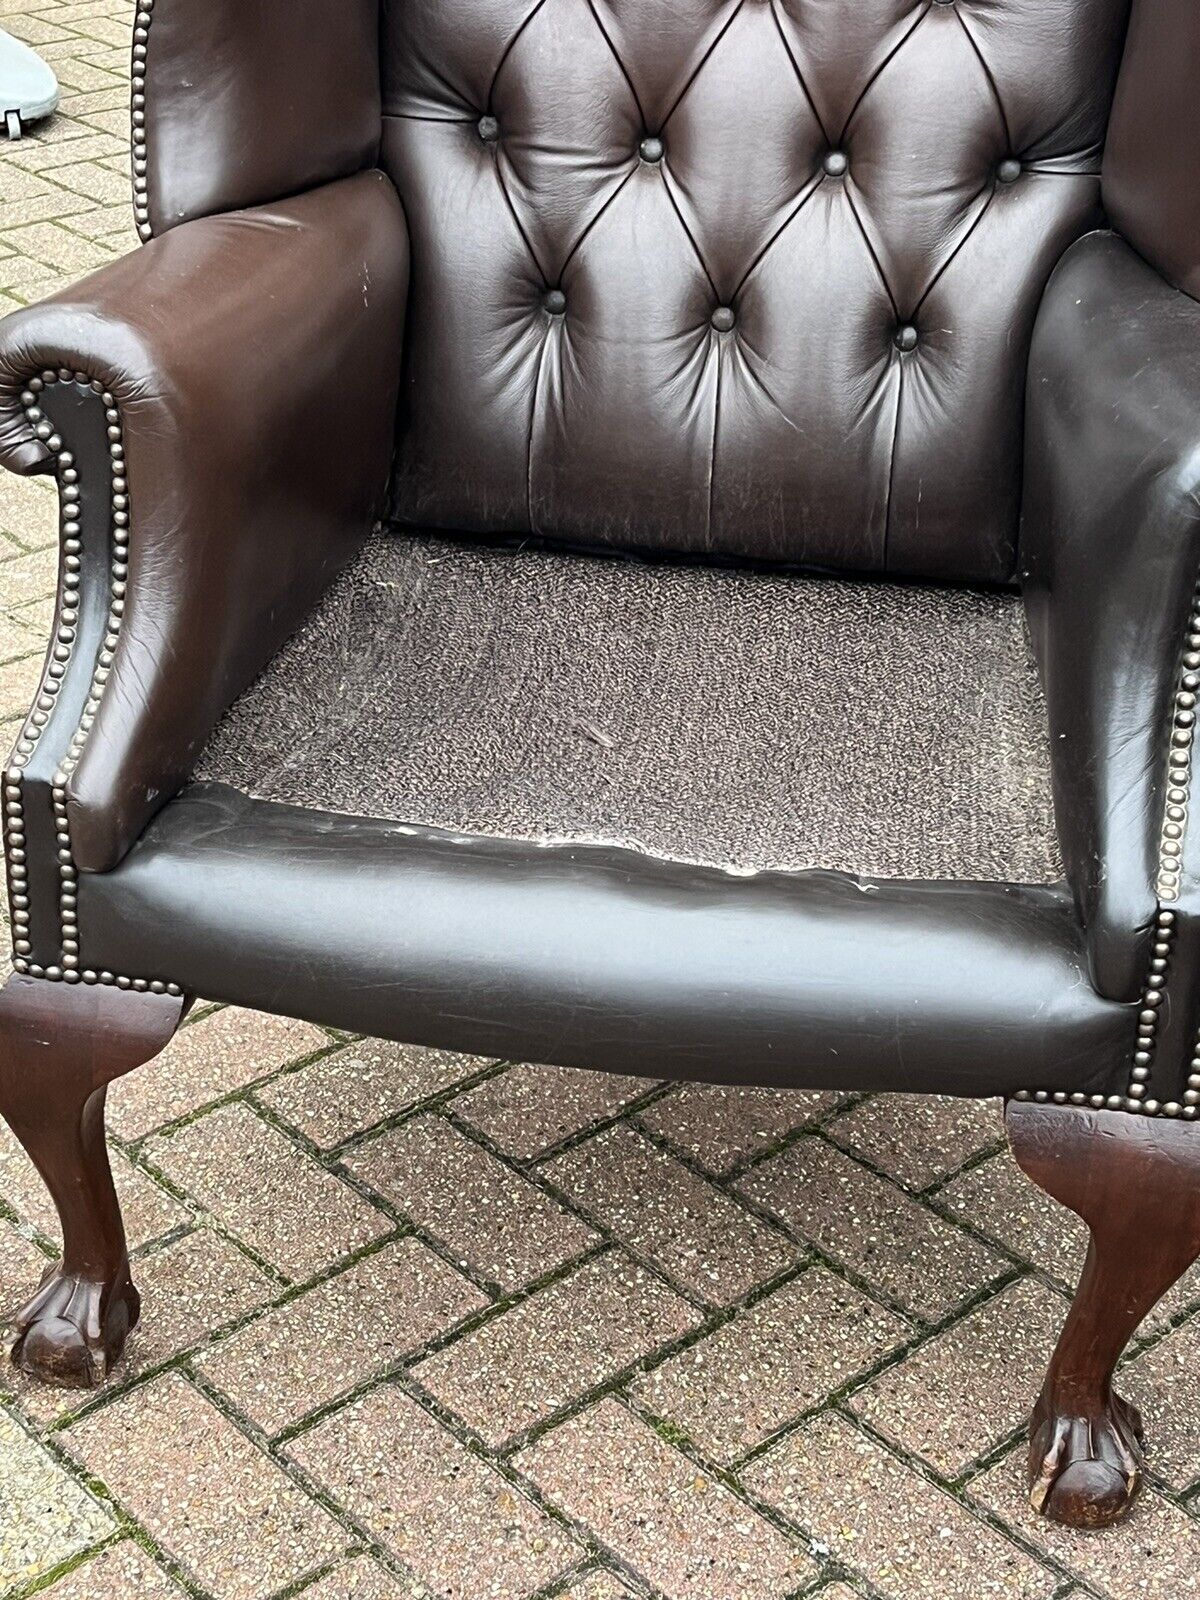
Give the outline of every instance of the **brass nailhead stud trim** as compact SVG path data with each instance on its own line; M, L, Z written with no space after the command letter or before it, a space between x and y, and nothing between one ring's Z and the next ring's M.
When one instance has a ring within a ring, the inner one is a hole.
M146 72L149 36L155 0L138 0L134 23L131 76L131 136L134 216L139 238L145 243L153 236L149 208L147 127L146 122Z
M1160 1009L1166 994L1172 949L1177 933L1176 914L1170 905L1179 898L1184 848L1190 805L1191 768L1197 705L1200 694L1200 581L1194 586L1182 659L1173 699L1167 758L1167 787L1160 833L1155 885L1158 908L1149 973L1142 994L1138 1017L1138 1031L1126 1096L1092 1097L1111 1109L1189 1120L1200 1118L1200 1035L1195 1044L1183 1100L1160 1102L1147 1094L1157 1041ZM1015 1098L1060 1101L1059 1095L1040 1091L1021 1091Z
M54 455L60 500L60 586L54 638L38 694L13 750L4 777L4 839L13 921L14 969L20 973L51 981L111 984L126 989L181 995L181 986L159 979L134 978L81 967L78 921L78 877L72 853L66 787L85 746L110 673L124 613L130 531L129 496L120 412L113 396L86 373L47 370L29 381L21 397L29 427ZM88 387L105 408L110 464L109 611L87 698L66 752L51 780L51 805L56 831L61 939L59 964L45 967L32 961L23 784L25 771L51 715L73 653L79 616L82 555L79 476L74 456L46 418L39 402L46 389L62 381Z
M1194 591L1183 655L1172 704L1172 721L1169 739L1167 786L1163 817L1160 828L1156 891L1160 903L1169 903L1178 899L1184 842L1190 807L1191 756L1195 730L1197 695L1200 689L1200 588L1199 583Z

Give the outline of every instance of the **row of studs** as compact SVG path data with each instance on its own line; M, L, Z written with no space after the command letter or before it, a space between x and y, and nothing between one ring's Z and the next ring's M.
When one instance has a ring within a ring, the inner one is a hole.
M1124 1108L1150 1115L1196 1119L1200 1112L1200 1043L1194 1051L1183 1101L1162 1102L1146 1097L1157 1039L1160 1010L1165 997L1170 959L1177 930L1175 911L1165 908L1178 899L1189 808L1192 752L1200 674L1200 580L1193 591L1179 676L1172 704L1166 796L1160 834L1155 889L1159 907L1150 967L1142 997L1137 1041Z
M1197 693L1200 688L1200 585L1199 581L1194 589L1180 673L1172 706L1172 722L1168 759L1168 779L1164 814L1160 832L1156 893L1161 903L1178 900L1190 791L1191 755L1195 729Z
M1178 896L1183 841L1186 831L1190 793L1191 753L1198 693L1200 689L1200 584L1199 580L1195 588L1179 682L1174 699L1172 739L1158 884L1159 899L1175 900ZM1200 1038L1199 1034L1194 1045L1184 1097L1184 1117L1196 1117L1200 1108Z
M82 543L80 538L78 473L72 453L67 450L36 402L45 382L37 378L21 396L27 420L34 433L57 458L60 515L61 591L53 642L35 702L10 756L4 784L5 841L15 968L19 971L29 971L32 946L30 938L30 901L27 868L26 836L22 786L24 771L53 712L77 634Z
M1172 1101L1163 1102L1146 1097L1157 1039L1160 1013L1166 992L1172 949L1177 934L1176 913L1169 909L1160 909L1157 914L1150 970L1140 1003L1137 1038L1129 1087L1125 1095L1111 1095L1040 1091L1021 1091L1014 1098L1045 1103L1084 1105L1106 1109L1193 1120L1200 1116L1200 1042L1192 1064L1188 1087L1182 1102Z
M1166 797L1160 834L1155 890L1159 906L1150 969L1140 1003L1137 1039L1127 1094L1110 1096L1021 1091L1015 1098L1043 1102L1079 1104L1194 1120L1200 1115L1200 1036L1196 1040L1183 1102L1146 1098L1157 1039L1160 1010L1165 997L1172 947L1176 934L1175 912L1162 905L1178 899L1190 794L1191 760L1200 677L1200 580L1194 588L1179 678L1173 699Z
M1189 1072L1184 1097L1185 1109L1183 1115L1195 1117L1200 1109L1200 1034L1193 1045L1193 1054L1189 1064Z
M1196 1117L1200 1096L1184 1106L1174 1100L1163 1103L1146 1096L1157 1042L1162 1007L1166 994L1172 949L1177 933L1175 911L1160 907L1157 917L1149 971L1143 991L1138 1018L1138 1031L1125 1107L1149 1115Z
M153 12L154 0L138 0L134 26L132 60L131 129L134 214L139 237L144 243L152 237L148 192L148 161L146 115L146 71L149 35Z
M122 427L114 397L86 374L64 369L33 377L21 398L32 431L55 457L60 491L62 591L54 641L38 697L14 749L5 778L6 845L14 935L14 968L19 972L53 981L97 983L157 993L181 994L178 984L80 968L77 883L66 802L66 787L90 732L113 661L125 607L130 515ZM56 830L60 919L62 931L61 966L45 967L31 960L30 922L23 795L24 772L51 713L72 655L78 625L82 559L79 476L73 456L42 411L39 400L46 387L61 382L75 382L92 390L104 404L111 466L110 519L112 548L107 626L81 716L60 767L52 776L51 798Z

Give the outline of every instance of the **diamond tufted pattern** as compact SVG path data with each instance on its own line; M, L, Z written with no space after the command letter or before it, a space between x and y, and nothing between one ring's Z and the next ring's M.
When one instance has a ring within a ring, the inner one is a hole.
M412 231L413 283L394 492L397 518L418 525L982 581L1006 581L1014 571L1021 465L1022 392L1033 316L1048 274L1070 241L1100 221L1098 171L1128 0L385 0L383 161L399 189Z

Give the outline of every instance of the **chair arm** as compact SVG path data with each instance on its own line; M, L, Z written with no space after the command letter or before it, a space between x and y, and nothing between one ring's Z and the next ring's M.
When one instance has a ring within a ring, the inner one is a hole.
M56 634L41 692L16 754L28 781L47 781L52 767L65 802L73 864L86 871L108 871L121 859L150 818L186 780L196 754L231 701L254 678L362 542L383 502L390 468L407 279L407 231L397 195L383 174L368 171L267 207L189 222L41 304L0 321L0 464L19 472L58 472L63 536Z
M1026 464L1021 561L1029 619L1048 699L1056 812L1067 872L1087 934L1092 981L1107 999L1135 1000L1146 981L1157 914L1184 896L1186 864L1181 857L1185 817L1167 817L1168 784L1190 767L1190 690L1183 687L1185 640L1193 628L1200 548L1200 305L1169 285L1113 233L1086 236L1069 251L1048 286L1036 325L1028 383Z

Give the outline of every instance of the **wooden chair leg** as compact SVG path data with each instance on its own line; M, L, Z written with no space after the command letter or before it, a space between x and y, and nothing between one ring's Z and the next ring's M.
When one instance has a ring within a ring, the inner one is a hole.
M49 1268L33 1298L15 1315L14 1361L34 1377L67 1387L92 1387L100 1384L120 1357L127 1335L138 1319L140 1301L130 1275L125 1234L105 1146L104 1107L108 1083L157 1055L173 1035L187 1006L182 998L97 985L70 984L13 976L0 994L0 1112L32 1159L52 1195L63 1227L63 1259Z
M1117 1361L1142 1319L1200 1255L1200 1128L1168 1118L1014 1101L1005 1109L1009 1136L1017 1163L1035 1183L1081 1216L1091 1230L1091 1242L1080 1285L1056 1348L1030 1424L1029 1490L1035 1510L1077 1529L1107 1526L1126 1514L1142 1482L1143 1428L1136 1409L1113 1393L1112 1380Z

